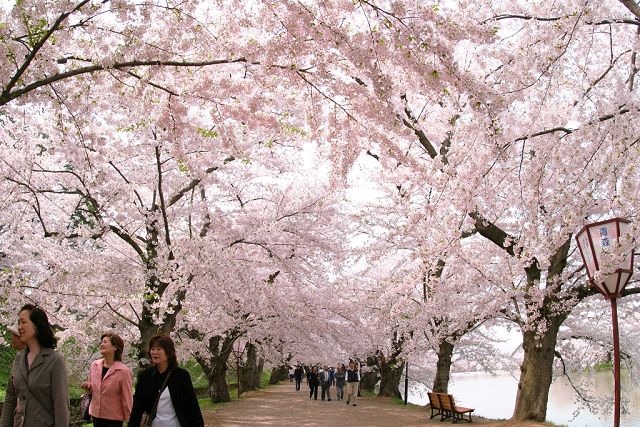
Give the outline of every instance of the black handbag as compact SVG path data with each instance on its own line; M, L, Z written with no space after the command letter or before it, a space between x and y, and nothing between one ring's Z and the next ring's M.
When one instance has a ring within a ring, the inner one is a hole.
M171 376L172 370L170 370L161 387L159 391L154 404L150 413L144 412L142 415L140 426L143 427L151 427L153 420L156 415L157 408L161 394L167 384L169 377Z
M80 401L80 409L81 415L83 420L87 421L91 421L91 416L89 413L89 408L91 400L92 395L89 393L85 393L81 396Z

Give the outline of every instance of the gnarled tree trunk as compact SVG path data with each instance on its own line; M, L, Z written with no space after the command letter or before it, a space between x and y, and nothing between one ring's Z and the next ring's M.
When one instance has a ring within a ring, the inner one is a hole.
M553 365L556 344L559 328L566 318L566 315L558 315L548 319L548 328L542 336L536 339L536 330L523 332L523 342L524 354L513 416L514 420L534 420L540 422L545 422L549 390L552 379Z
M257 359L257 354L256 347L250 343L247 346L247 359L241 372L241 388L243 391L254 390L260 387L261 369Z
M274 367L272 370L271 375L269 380L269 384L276 384L281 381L288 379L288 370L287 366L283 365L277 367Z
M401 398L402 396L399 390L399 386L405 365L405 361L400 361L395 358L388 362L382 360L379 365L380 381L379 396Z
M433 384L433 392L444 393L448 393L448 385L450 378L450 372L454 345L445 339L440 342L437 354L438 355L436 376L435 376Z
M572 236L567 236L566 240L550 257L545 283L545 296L541 304L528 291L533 290L538 293L543 277L540 262L534 257L527 260L524 269L527 279L527 289L524 293L524 302L527 312L527 318L519 320L527 326L523 332L523 342L524 354L513 416L512 418L519 421L530 420L541 422L545 421L549 389L551 383L553 363L558 332L560 327L570 312L572 306L563 307L563 298L560 294L562 287L562 273L566 267ZM474 219L475 228L483 236L497 245L511 256L522 260L524 253L522 248L517 245L518 239L510 235L477 212L469 212L470 217ZM578 297L579 302L580 295L576 293L572 297Z
M377 381L377 371L371 371L362 373L361 371L361 376L359 386L360 390L366 390L372 392L374 392Z
M226 368L226 363L216 363L207 376L208 382L208 393L210 398L213 403L223 402L227 402L231 401L228 384L226 378L227 366Z
M227 363L231 350L236 337L232 334L224 337L219 336L221 335L210 337L208 345L209 354L206 357L201 354L196 354L195 359L203 369L208 381L208 393L210 398L213 403L224 402L229 402L231 399L229 391L229 386L226 379L227 369Z
M257 386L257 388L262 388L262 378L264 370L265 359L261 357L260 356L258 363L258 368L255 372L255 377L254 381Z
M139 321L137 325L140 333L140 340L134 344L137 350L140 361L147 358L148 347L148 343L151 337L159 333L163 333L170 334L174 329L178 315L182 308L182 304L187 292L183 289L178 290L173 296L172 300L176 301L169 304L170 309L164 313L161 325L156 324L155 319L158 314L158 308L154 308L153 305L162 299L168 286L168 283L162 282L157 275L158 239L160 234L158 228L161 225L156 221L152 221L146 226L147 238L145 249L146 258L142 260L144 264L147 275L146 288L143 298L142 308ZM188 283L192 280L191 276L188 280ZM169 258L173 258L172 252ZM153 210L157 209L156 205Z

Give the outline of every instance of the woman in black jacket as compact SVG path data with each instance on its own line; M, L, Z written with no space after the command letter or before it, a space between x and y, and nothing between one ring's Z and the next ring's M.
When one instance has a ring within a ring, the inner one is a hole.
M161 334L153 336L150 340L148 354L153 366L142 371L139 376L135 391L132 410L128 426L133 427L139 427L144 413L148 415L155 421L155 425L175 426L177 421L181 427L204 427L204 422L188 371L178 366L175 350L175 344L169 336Z

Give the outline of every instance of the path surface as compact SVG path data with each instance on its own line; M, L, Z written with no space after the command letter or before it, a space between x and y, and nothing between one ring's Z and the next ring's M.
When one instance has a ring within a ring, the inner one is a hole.
M296 392L293 383L282 383L260 391L245 393L240 400L234 401L216 409L203 412L206 426L224 426L228 427L243 426L289 426L320 427L325 426L352 427L376 427L446 425L451 425L451 421L439 422L439 417L429 420L430 411L423 407L398 405L389 399L373 397L367 398L359 398L357 407L347 406L344 401L335 401L335 389L331 390L334 400L330 401L313 400L309 399L308 387L303 382L301 391ZM499 422L472 417L475 424L486 426L515 427L536 427L545 425L538 423L523 423Z

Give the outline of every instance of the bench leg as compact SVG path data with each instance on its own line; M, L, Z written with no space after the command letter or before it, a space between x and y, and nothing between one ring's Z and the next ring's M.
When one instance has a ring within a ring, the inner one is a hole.
M459 421L463 421L467 422L472 423L471 414L470 412L468 415L468 419L465 418L464 413L460 413L454 412L453 421L453 423L457 423Z

